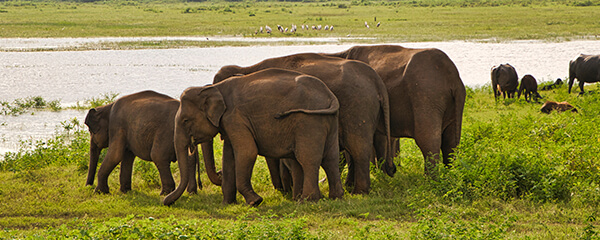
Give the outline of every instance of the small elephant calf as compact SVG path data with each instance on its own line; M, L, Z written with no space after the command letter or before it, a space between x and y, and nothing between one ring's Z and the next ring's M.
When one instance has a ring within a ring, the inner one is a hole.
M109 193L108 177L114 168L121 162L120 175L120 192L127 192L131 190L131 182L133 163L136 156L145 160L152 161L158 169L162 186L161 195L166 195L175 189L175 183L170 170L170 163L176 161L176 157L173 143L174 135L174 123L175 115L179 107L179 101L168 96L151 91L145 91L121 97L111 104L90 109L84 122L89 128L91 138L90 143L90 153L89 166L86 185L93 185L100 153L102 149L109 147L107 153L98 171L98 184L95 188L96 192ZM188 192L196 192L197 186L201 186L200 178L196 184L194 173L190 179L193 183L187 188ZM198 163L197 149L192 149L188 157ZM212 177L208 171L213 167L206 171L214 184L220 185L216 172Z
M528 102L532 100L537 102L538 99L542 98L537 91L537 87L538 87L536 79L531 75L527 74L528 75L523 76L518 92L517 98L520 98L521 93L524 93L525 100Z
M548 114L552 111L554 110L558 112L566 112L564 111L578 112L576 108L568 103L569 102L562 102L546 101L540 109L542 113L546 113Z
M541 89L542 91L549 90L557 88L563 84L563 82L561 78L558 78L555 82L549 85L543 86Z

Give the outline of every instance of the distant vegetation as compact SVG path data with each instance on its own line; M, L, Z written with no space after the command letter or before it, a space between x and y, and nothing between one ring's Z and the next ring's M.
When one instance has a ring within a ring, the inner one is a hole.
M400 156L394 161L401 166L393 179L372 168L372 192L365 196L346 195L342 200L324 200L314 203L297 203L273 189L264 160L258 160L253 177L254 189L266 199L260 207L252 208L242 204L223 206L220 188L211 184L206 175L202 174L203 188L196 196L185 195L171 207L161 206L159 174L153 164L137 159L134 165L133 191L127 194L118 193L118 170L114 171L109 180L111 195L93 194L93 187L84 187L88 158L89 136L85 127L77 120L63 122L64 133L46 141L24 142L27 147L15 153L8 153L0 164L0 238L118 238L185 239L189 238L212 239L262 239L267 238L290 239L590 239L598 239L600 196L600 147L600 119L596 116L600 109L600 88L596 85L586 86L586 95L568 94L566 86L549 91L540 91L545 100L567 101L579 109L579 113L539 113L540 103L528 103L521 99L494 100L489 85L476 88L468 88L461 141L452 169L439 168L439 180L431 180L423 175L423 160L419 150L412 139L402 139ZM178 172L175 162L171 167L177 179ZM218 145L216 153L220 159L221 149ZM321 191L327 193L327 186L323 185Z
M597 39L600 26L594 17L600 10L600 0L557 0L553 1L531 0L438 0L382 1L357 0L349 1L315 1L311 0L298 2L278 1L177 1L173 0L137 1L114 0L93 2L63 1L0 1L1 28L0 37L91 37L114 36L129 37L146 36L204 36L271 37L338 37L343 41L346 37L365 38L378 42L387 41L422 41L481 40L496 41L526 39L540 39L558 41L577 39ZM140 48L156 48L224 45L219 41L170 41L140 44ZM333 31L301 30L301 25L316 26L335 26ZM298 31L282 33L276 30L277 24L290 29L292 24L298 25ZM95 49L120 48L112 43L99 46L88 46ZM259 28L268 25L274 29L273 33L260 32ZM364 27L366 21L371 28Z

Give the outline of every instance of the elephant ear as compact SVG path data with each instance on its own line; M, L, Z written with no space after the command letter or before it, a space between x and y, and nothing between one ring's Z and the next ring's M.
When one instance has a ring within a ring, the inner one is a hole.
M94 108L92 109L90 109L85 119L85 126L86 124L89 128L90 132L95 133L97 133L100 129L100 115L98 111Z
M198 94L203 96L205 100L203 105L203 109L206 113L208 119L215 127L219 127L221 118L223 115L226 109L225 103L222 95L219 90L214 87L208 87L204 89Z

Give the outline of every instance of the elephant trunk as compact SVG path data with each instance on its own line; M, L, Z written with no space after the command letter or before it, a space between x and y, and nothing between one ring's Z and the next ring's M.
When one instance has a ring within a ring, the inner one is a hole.
M222 180L220 174L216 172L215 162L214 157L213 142L211 139L211 141L203 143L201 143L202 154L203 156L206 171L209 178L212 183L218 186L221 186L222 182Z
M89 160L88 173L87 178L86 185L93 185L98 163L99 157L101 150L93 141L90 141L90 147L89 156L90 154Z
M194 171L194 167L189 160L189 155L191 140L189 135L184 132L183 128L179 127L176 119L175 124L175 131L174 144L176 155L177 160L180 172L180 184L174 191L167 195L163 201L163 205L169 206L173 204L183 193L187 187L190 177L191 171Z

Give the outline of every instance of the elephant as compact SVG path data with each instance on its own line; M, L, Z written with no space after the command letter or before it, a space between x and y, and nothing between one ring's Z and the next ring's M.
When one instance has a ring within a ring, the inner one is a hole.
M345 51L337 53L324 53L325 55L361 61L369 65L377 72L384 82L389 96L391 136L395 138L409 137L414 138L424 157L428 161L425 165L425 173L430 176L434 176L433 170L440 156L440 148L443 155L444 165L449 166L454 148L460 143L463 110L466 96L466 91L457 69L453 62L443 51L434 48L420 49L405 48L397 45L372 45L370 46L355 46ZM399 149L397 139L394 147Z
M120 175L120 191L124 193L131 190L131 182L133 162L136 156L145 160L152 161L158 169L162 186L161 195L165 195L175 190L175 185L170 168L170 163L176 160L173 140L175 114L179 106L179 101L168 96L152 91L144 91L121 97L110 104L90 109L85 119L85 124L89 127L90 137L90 158L86 185L93 185L100 153L102 149L109 147L107 153L98 171L98 184L95 189L96 192L109 193L108 177L114 168L121 162ZM196 186L202 188L200 177L196 185L195 175L190 175L192 184L187 188L188 192L193 193L197 192ZM217 173L209 173L211 167L207 165L207 172L212 182L220 183ZM193 154L188 155L194 163L198 162L198 152L194 149Z
M578 112L578 110L573 106L567 102L562 102L546 101L540 109L541 112L544 113L549 114L553 111L562 112L569 111L574 112Z
M508 98L514 98L514 94L517 90L518 84L518 76L516 71L513 66L507 63L508 64L501 64L498 66L494 66L491 71L492 87L494 94L495 98L498 98L501 93L505 100L508 95Z
M190 87L183 92L180 98L180 105L175 117L175 134L174 139L177 158L181 174L180 186L163 200L163 205L170 205L180 197L189 181L188 175L194 170L185 158L189 148L195 144L211 142L218 132L224 141L223 147L222 180L223 204L236 203L236 190L242 194L249 205L257 206L264 200L253 189L250 181L257 154L269 158L288 158L296 160L303 176L293 181L302 181L301 200L318 200L321 196L318 184L319 167L323 167L328 179L330 198L341 198L344 192L338 167L339 150L338 135L338 119L339 103L336 97L321 80L311 76L282 69L268 69L247 75L233 77L215 84L199 87Z
M557 78L557 80L553 83L542 87L541 90L544 91L553 89L557 88L563 84L563 82L561 78Z
M521 79L521 83L518 92L517 98L520 98L521 93L524 93L524 97L527 102L531 100L536 101L536 103L538 99L542 98L537 91L537 87L538 87L536 79L531 75L527 74Z
M375 157L373 153L374 145L379 147L375 149L380 160L384 158L383 171L390 176L394 175L396 168L392 160L390 135L389 114L389 102L384 83L376 72L370 67L362 62L337 58L314 53L301 53L292 55L267 59L248 67L242 67L233 65L223 66L214 77L213 83L217 83L232 76L243 75L269 68L282 68L300 72L320 78L336 96L340 104L339 123L339 135L340 150L344 150L345 158L348 163L348 174L345 185L351 189L351 194L367 194L370 190L370 163ZM273 162L270 166L272 178L278 178L277 164ZM275 189L283 187L274 179ZM267 158L267 162L272 162L277 160Z
M578 57L570 61L569 67L569 71L568 92L571 93L572 86L576 77L579 82L580 94L584 94L584 83L591 83L600 81L600 55L590 55L580 54Z

